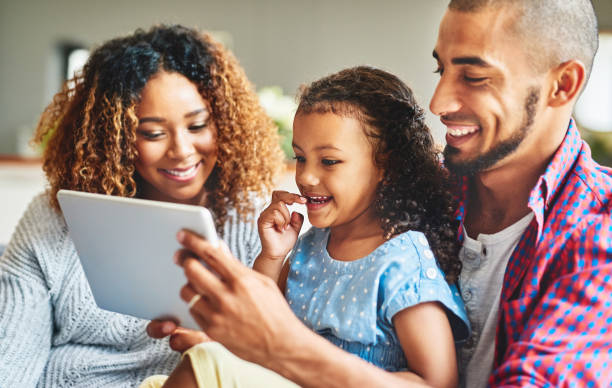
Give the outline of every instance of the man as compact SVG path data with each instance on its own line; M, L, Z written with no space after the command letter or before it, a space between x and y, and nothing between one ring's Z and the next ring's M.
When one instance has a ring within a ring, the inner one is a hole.
M473 337L459 350L463 383L466 387L544 385L610 386L612 382L612 250L612 172L593 162L587 145L581 139L571 118L572 109L588 78L597 45L597 26L589 0L452 0L441 24L434 53L441 78L429 107L448 128L445 163L457 179L459 187L463 271L459 283L473 327ZM273 283L225 258L229 255L214 249L188 233L180 238L186 248L204 258L225 282L219 283L193 259L184 261L185 273L196 292L207 296L196 312L206 333L239 356L272 369L303 386L403 386L407 383L335 348L298 323ZM150 328L153 335L163 336L161 328L153 323ZM184 300L193 298L193 288L182 290Z
M472 325L473 337L460 351L461 369L466 387L485 386L492 367L494 371L490 384L543 384L548 380L555 385L575 379L586 383L612 377L611 368L598 361L597 352L609 353L612 336L606 332L610 323L596 315L612 300L610 283L604 277L611 273L612 259L610 209L612 182L610 171L594 164L570 117L575 102L586 81L597 46L597 32L595 16L588 1L495 1L453 0L442 22L434 54L442 77L429 107L448 128L445 161L450 171L462 177L460 216L463 222L462 274L460 286Z

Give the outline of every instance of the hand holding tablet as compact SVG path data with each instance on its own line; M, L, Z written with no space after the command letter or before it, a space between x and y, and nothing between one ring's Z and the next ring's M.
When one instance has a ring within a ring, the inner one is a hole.
M59 190L57 197L95 300L100 308L145 319L178 319L182 327L198 329L185 304L180 298L178 292L186 281L182 269L173 263L173 254L182 247L176 240L176 233L182 229L188 229L202 236L214 244L219 243L211 213L205 207L80 192L67 190Z

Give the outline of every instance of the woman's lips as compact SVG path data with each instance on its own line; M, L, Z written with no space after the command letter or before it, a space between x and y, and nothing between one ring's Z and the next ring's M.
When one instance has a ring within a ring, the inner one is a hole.
M183 168L165 169L158 169L163 175L172 180L183 182L188 181L194 178L197 174L202 164L201 161L190 167Z

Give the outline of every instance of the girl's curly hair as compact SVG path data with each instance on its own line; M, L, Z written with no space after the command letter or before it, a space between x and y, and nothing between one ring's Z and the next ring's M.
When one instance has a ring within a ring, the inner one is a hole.
M461 263L458 258L459 244L457 237L458 223L454 216L456 204L451 193L448 177L439 160L439 155L430 132L424 121L424 112L417 104L410 88L395 76L384 71L366 66L361 66L343 70L323 78L302 89L296 114L311 113L332 113L357 119L362 123L365 133L372 141L374 162L385 174L377 189L375 207L380 218L385 240L409 230L421 231L425 234L448 281L455 281L461 269Z
M65 82L61 90L42 114L33 142L40 143L47 141L43 156L43 167L50 185L50 200L53 207L59 210L56 194L60 188L130 197L139 196L140 179L134 167L138 156L135 144L138 121L135 112L143 88L150 78L162 71L182 74L196 85L203 98L209 102L217 130L218 161L206 183L206 188L209 193L206 205L215 213L217 226L220 231L227 217L227 206L233 206L243 218L254 210L254 194L262 195L272 187L275 175L283 161L276 127L263 110L251 84L234 56L208 35L178 25L170 26L159 25L147 30L136 30L133 34L108 41L94 51L80 74Z

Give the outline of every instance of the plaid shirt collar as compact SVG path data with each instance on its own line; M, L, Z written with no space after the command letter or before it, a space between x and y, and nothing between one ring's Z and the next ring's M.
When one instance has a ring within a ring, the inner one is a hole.
M568 129L565 137L561 145L557 150L543 175L541 175L531 192L529 198L528 205L534 213L538 227L537 234L537 242L541 238L547 209L555 195L560 189L565 178L578 158L582 144L582 140L573 119L570 119ZM458 201L459 205L455 215L460 222L459 238L461 242L464 239L463 224L468 193L469 181L469 177L465 176L456 176L451 178L456 182L458 189Z

